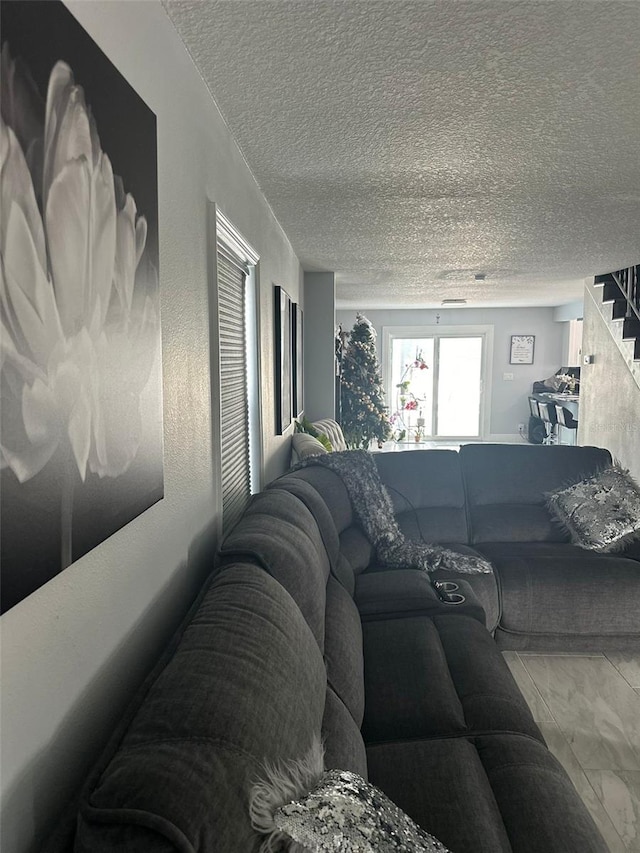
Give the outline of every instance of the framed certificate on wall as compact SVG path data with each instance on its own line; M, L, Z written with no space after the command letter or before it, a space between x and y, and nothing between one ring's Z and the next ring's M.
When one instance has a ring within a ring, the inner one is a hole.
M510 364L533 364L534 360L535 336L531 335L512 335L510 347Z

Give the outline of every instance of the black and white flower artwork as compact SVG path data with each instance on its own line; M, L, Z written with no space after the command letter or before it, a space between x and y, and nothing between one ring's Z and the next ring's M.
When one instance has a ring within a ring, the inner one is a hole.
M1 6L0 235L0 415L2 612L6 611L163 497L161 341L158 270L157 151L155 116L59 0L16 0Z

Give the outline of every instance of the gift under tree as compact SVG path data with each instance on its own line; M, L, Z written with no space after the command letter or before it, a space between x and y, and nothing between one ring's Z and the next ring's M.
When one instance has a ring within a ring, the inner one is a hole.
M343 355L340 385L341 397L341 427L348 447L352 449L367 449L373 439L380 445L391 436L391 427L384 402L384 394L376 350L376 333L371 323L362 314L357 314L355 323L350 333Z

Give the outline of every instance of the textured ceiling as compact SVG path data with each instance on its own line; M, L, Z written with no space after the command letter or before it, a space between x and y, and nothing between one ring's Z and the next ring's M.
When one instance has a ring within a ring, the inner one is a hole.
M340 307L437 306L445 298L466 298L469 305L559 305L581 296L584 277L640 261L640 3L611 0L555 0L551 2L463 0L388 0L165 0L165 7L224 116L249 165L306 270L335 270ZM475 282L475 273L486 273L485 282Z

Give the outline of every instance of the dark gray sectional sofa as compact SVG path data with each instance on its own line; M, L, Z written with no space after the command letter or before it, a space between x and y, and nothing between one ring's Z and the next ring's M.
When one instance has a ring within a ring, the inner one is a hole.
M612 463L608 450L592 447L469 444L461 447L460 452L435 450L380 454L375 457L381 477L390 494L401 530L407 537L445 544L469 553L469 548L491 560L495 575L467 577L487 613L487 626L501 649L579 652L617 650L638 650L640 646L640 577L637 546L619 554L601 554L572 545L565 530L550 517L544 494L563 487Z
M71 811L51 839L46 851L189 853L197 851L257 851L261 841L250 825L247 793L266 761L301 758L317 734L324 739L326 767L356 771L384 790L409 815L456 853L606 853L607 847L561 766L550 753L487 627L495 628L501 646L581 644L618 640L628 648L638 619L626 619L625 595L614 631L597 615L604 586L624 580L637 600L640 565L631 559L577 554L546 518L540 491L608 459L606 452L590 448L463 447L459 455L436 450L377 455L382 480L389 485L401 526L408 534L479 550L495 558L496 574L455 579L466 600L458 605L444 604L426 573L413 570L381 571L371 547L356 521L343 482L327 468L312 466L288 473L256 497L220 549L218 564L176 637L146 682ZM553 618L542 611L555 598L532 579L537 570L585 607L591 590L592 624L562 603ZM496 480L512 483L505 494L491 484ZM532 621L536 607L543 631Z

